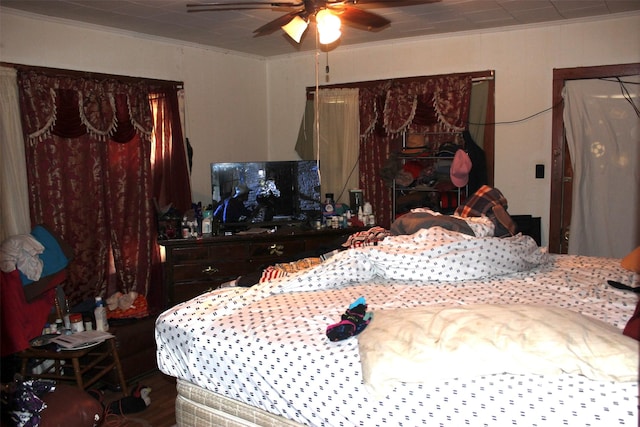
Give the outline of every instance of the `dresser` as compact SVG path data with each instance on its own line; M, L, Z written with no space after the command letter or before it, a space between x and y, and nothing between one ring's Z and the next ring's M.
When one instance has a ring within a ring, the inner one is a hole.
M204 292L218 288L222 284L243 275L258 272L272 264L291 261L309 256L314 256L334 249L350 235L363 229L357 228L310 230L285 226L272 233L259 233L236 234L229 236L216 236L197 239L180 239L164 240L159 242L165 249L164 277L166 308L187 300Z

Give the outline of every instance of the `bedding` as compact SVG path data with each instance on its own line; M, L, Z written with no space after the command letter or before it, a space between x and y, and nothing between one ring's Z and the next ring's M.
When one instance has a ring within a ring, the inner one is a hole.
M468 378L501 373L551 375L565 373L582 375L590 379L607 381L634 382L638 376L638 342L620 333L618 329L603 322L563 308L528 305L476 304L458 307L422 307L405 309L381 310L373 313L373 319L358 340L364 384L382 398L401 382L425 383L430 381L452 379L461 376ZM469 354L473 354L473 363L469 363Z
M396 219L392 224L389 232L394 235L401 235L412 234L420 230L438 226L453 231L479 237L490 236L494 236L495 225L487 216L462 218L452 215L444 215L433 211L427 208L416 208Z
M548 254L529 237L520 235L504 238L479 238L435 227L409 235L388 237L374 245L342 251L315 266L247 288L230 287L207 293L171 308L160 315L156 324L157 360L161 372L178 378L177 425L202 425L204 419L215 420L225 411L207 405L211 400L237 403L238 408L254 407L261 417L229 415L229 425L278 425L277 419L291 420L292 425L324 426L433 425L637 425L638 379L597 377L589 378L580 371L558 368L550 372L475 372L476 354L470 351L463 353L463 361L446 366L453 376L417 381L396 380L382 396L365 383L360 343L383 312L431 309L473 309L520 306L552 309L560 317L585 319L584 327L594 321L612 341L618 339L636 304L635 294L608 286L607 280L638 286L638 275L620 267L620 260ZM374 313L373 321L360 335L332 343L324 333L352 301L365 297L369 310ZM276 421L265 421L263 415L271 413ZM487 324L479 326L486 333Z

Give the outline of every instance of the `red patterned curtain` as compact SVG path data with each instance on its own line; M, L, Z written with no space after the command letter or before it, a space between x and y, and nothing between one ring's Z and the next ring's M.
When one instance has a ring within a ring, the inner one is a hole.
M45 223L60 234L74 248L75 258L69 268L69 283L64 287L71 305L98 296L108 297L117 291L124 292L135 291L146 296L149 290L152 266L160 261L156 253L156 230L150 164L152 120L148 95L154 90L147 84L86 77L52 76L45 72L19 71L18 76L22 119L26 143L26 156L32 224Z
M170 203L180 212L185 212L192 208L192 199L190 191L187 160L184 147L184 140L179 112L178 93L172 89L160 89L152 93L150 97L155 125L153 130L156 143L152 147L154 151L152 155L153 163L152 173L153 179L153 193L160 207L166 206ZM159 141L167 142L163 144Z
M360 89L360 116L361 130L359 163L360 173L360 184L363 189L365 199L371 203L379 225L388 228L391 223L391 194L388 186L381 177L380 172L393 153L401 148L398 144L400 134L405 131L439 133L445 133L466 130L469 112L472 80L470 76L435 76L403 81L385 81ZM431 140L437 142L437 137Z

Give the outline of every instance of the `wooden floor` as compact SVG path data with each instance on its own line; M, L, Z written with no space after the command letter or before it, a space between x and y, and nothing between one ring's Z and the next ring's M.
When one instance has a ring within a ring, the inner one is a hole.
M106 415L104 426L115 427L173 427L176 423L175 415L176 383L174 378L165 375L158 371L156 371L148 375L138 379L128 385L132 389L138 384L151 387L151 403L146 409L141 412L126 415L122 417ZM121 393L108 390L104 392L104 402L108 404L123 397Z

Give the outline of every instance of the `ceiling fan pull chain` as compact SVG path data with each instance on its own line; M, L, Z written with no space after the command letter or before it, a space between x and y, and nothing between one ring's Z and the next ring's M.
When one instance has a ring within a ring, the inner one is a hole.
M329 75L330 71L329 62L329 53L327 50L326 55L326 62L325 71L326 75L325 80L327 82L329 82Z

